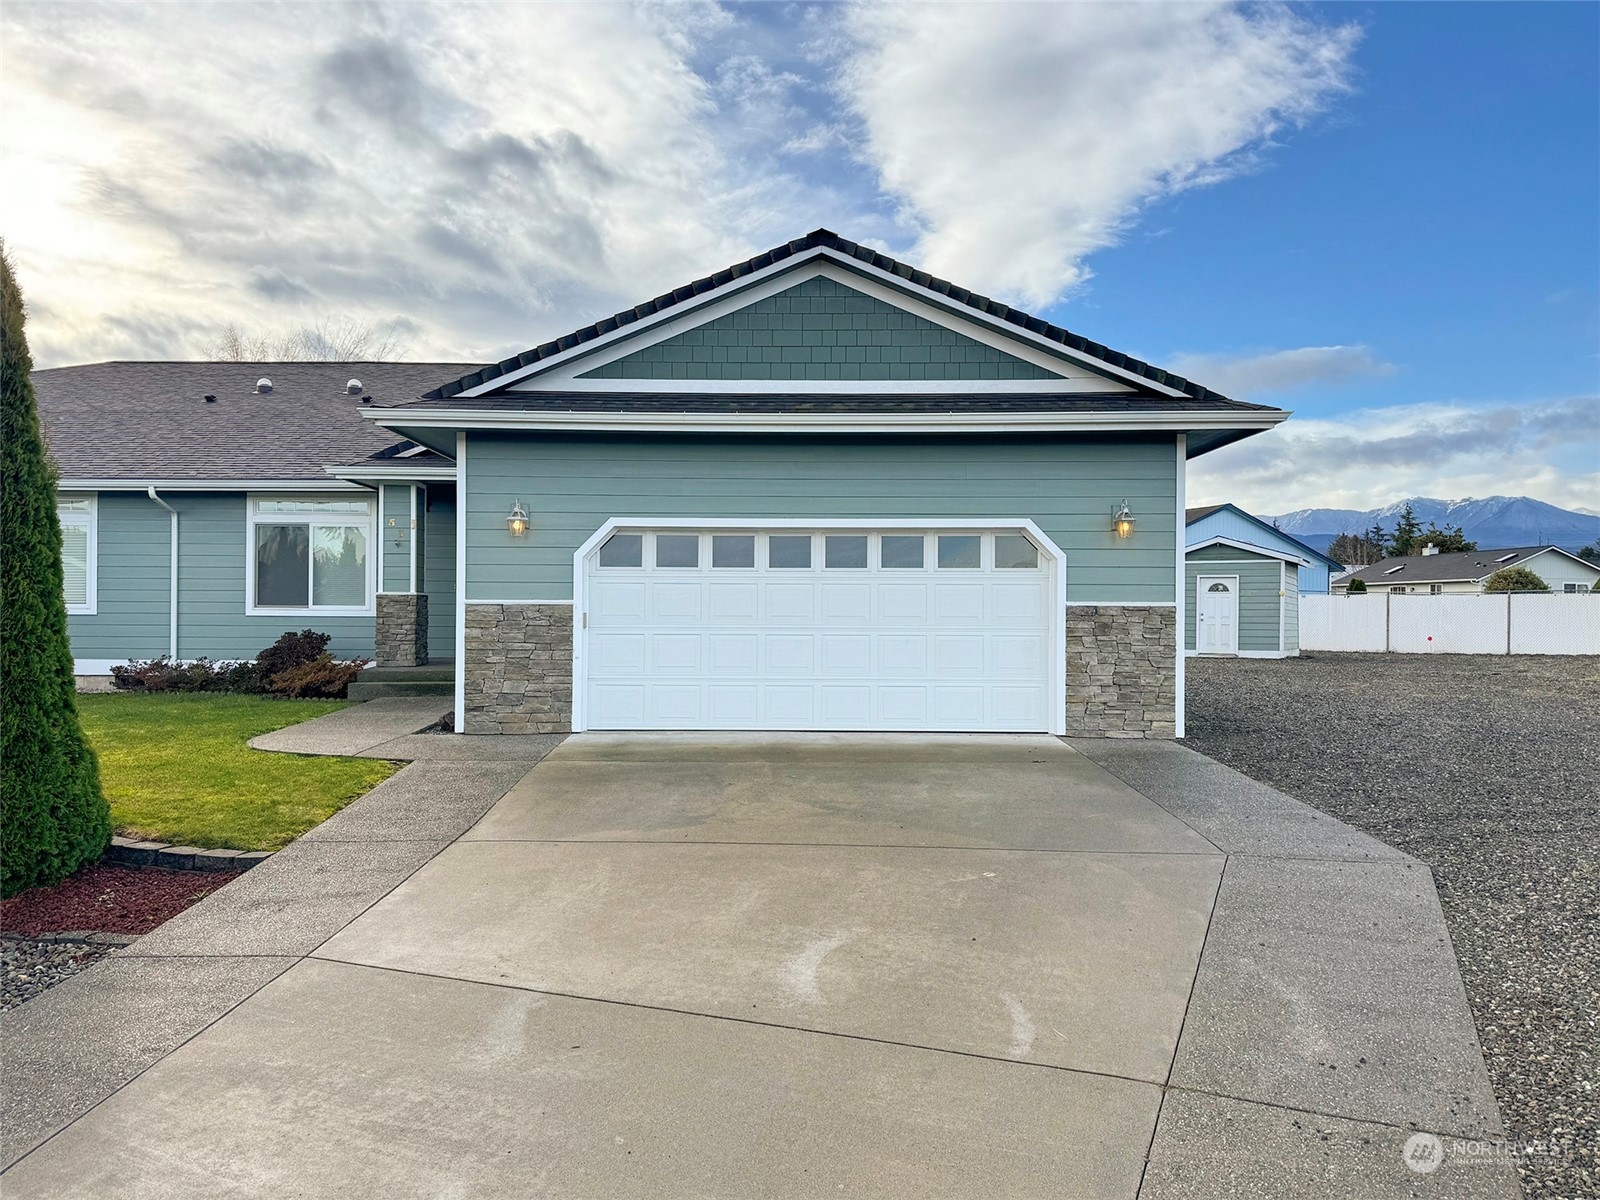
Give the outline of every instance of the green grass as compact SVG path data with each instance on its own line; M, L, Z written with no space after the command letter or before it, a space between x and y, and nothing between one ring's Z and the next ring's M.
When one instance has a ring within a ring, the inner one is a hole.
M112 694L78 696L84 729L99 758L103 787L116 831L123 836L208 848L273 851L310 829L397 771L397 764L376 760L300 756L252 750L246 744L249 738L347 707L344 701L292 700L229 694Z

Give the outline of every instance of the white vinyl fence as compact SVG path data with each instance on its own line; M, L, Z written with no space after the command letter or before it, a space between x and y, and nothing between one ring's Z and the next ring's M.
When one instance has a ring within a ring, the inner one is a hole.
M1532 594L1430 595L1370 593L1353 595L1302 595L1299 604L1299 643L1302 650L1356 652L1579 655L1600 653L1600 595Z

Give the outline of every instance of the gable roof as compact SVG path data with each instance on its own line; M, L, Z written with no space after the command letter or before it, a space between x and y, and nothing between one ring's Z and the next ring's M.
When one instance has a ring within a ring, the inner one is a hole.
M107 362L34 371L32 375L42 428L65 486L96 481L136 483L219 480L331 482L324 465L355 462L393 446L397 435L362 417L362 410L415 397L423 387L466 368L460 363L360 363ZM262 376L272 380L271 393L257 393L254 386ZM362 394L349 395L345 385L353 378L363 383Z
M1224 401L1228 398L1174 374L1090 340L1051 323L917 269L821 227L808 234L565 335L530 348L520 354L462 376L422 394L430 401L446 400L535 365L781 263L818 250L828 250L948 299L954 304L1015 327L1171 391L1201 401ZM1267 411L1269 406L1251 406Z
M1185 509L1185 527L1191 526L1221 511L1227 510L1258 527L1276 539L1295 546L1308 557L1328 565L1331 570L1343 570L1343 565L1327 555L1231 503L1224 503Z
M1337 582L1345 583L1358 578L1369 584L1387 584L1477 582L1506 567L1519 566L1544 553L1557 553L1600 571L1598 567L1557 546L1531 546L1510 548L1482 549L1474 551L1391 557L1353 571Z

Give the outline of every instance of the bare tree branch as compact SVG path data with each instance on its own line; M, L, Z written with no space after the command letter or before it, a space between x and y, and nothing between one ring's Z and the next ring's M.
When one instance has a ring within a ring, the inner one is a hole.
M308 324L280 335L248 334L235 323L226 324L206 351L216 361L245 362L297 362L395 361L403 355L408 344L395 323L385 327L351 318L321 318L314 324Z

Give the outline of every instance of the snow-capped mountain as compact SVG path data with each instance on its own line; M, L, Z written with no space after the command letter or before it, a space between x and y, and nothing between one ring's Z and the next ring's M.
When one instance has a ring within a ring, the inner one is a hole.
M1575 551L1600 539L1600 516L1568 510L1528 497L1494 497L1451 500L1418 497L1366 511L1324 508L1308 509L1262 518L1321 551L1341 532L1361 532L1377 522L1390 531L1407 503L1412 506L1416 519L1425 526L1431 521L1442 528L1460 526L1466 536L1485 548L1551 544Z

